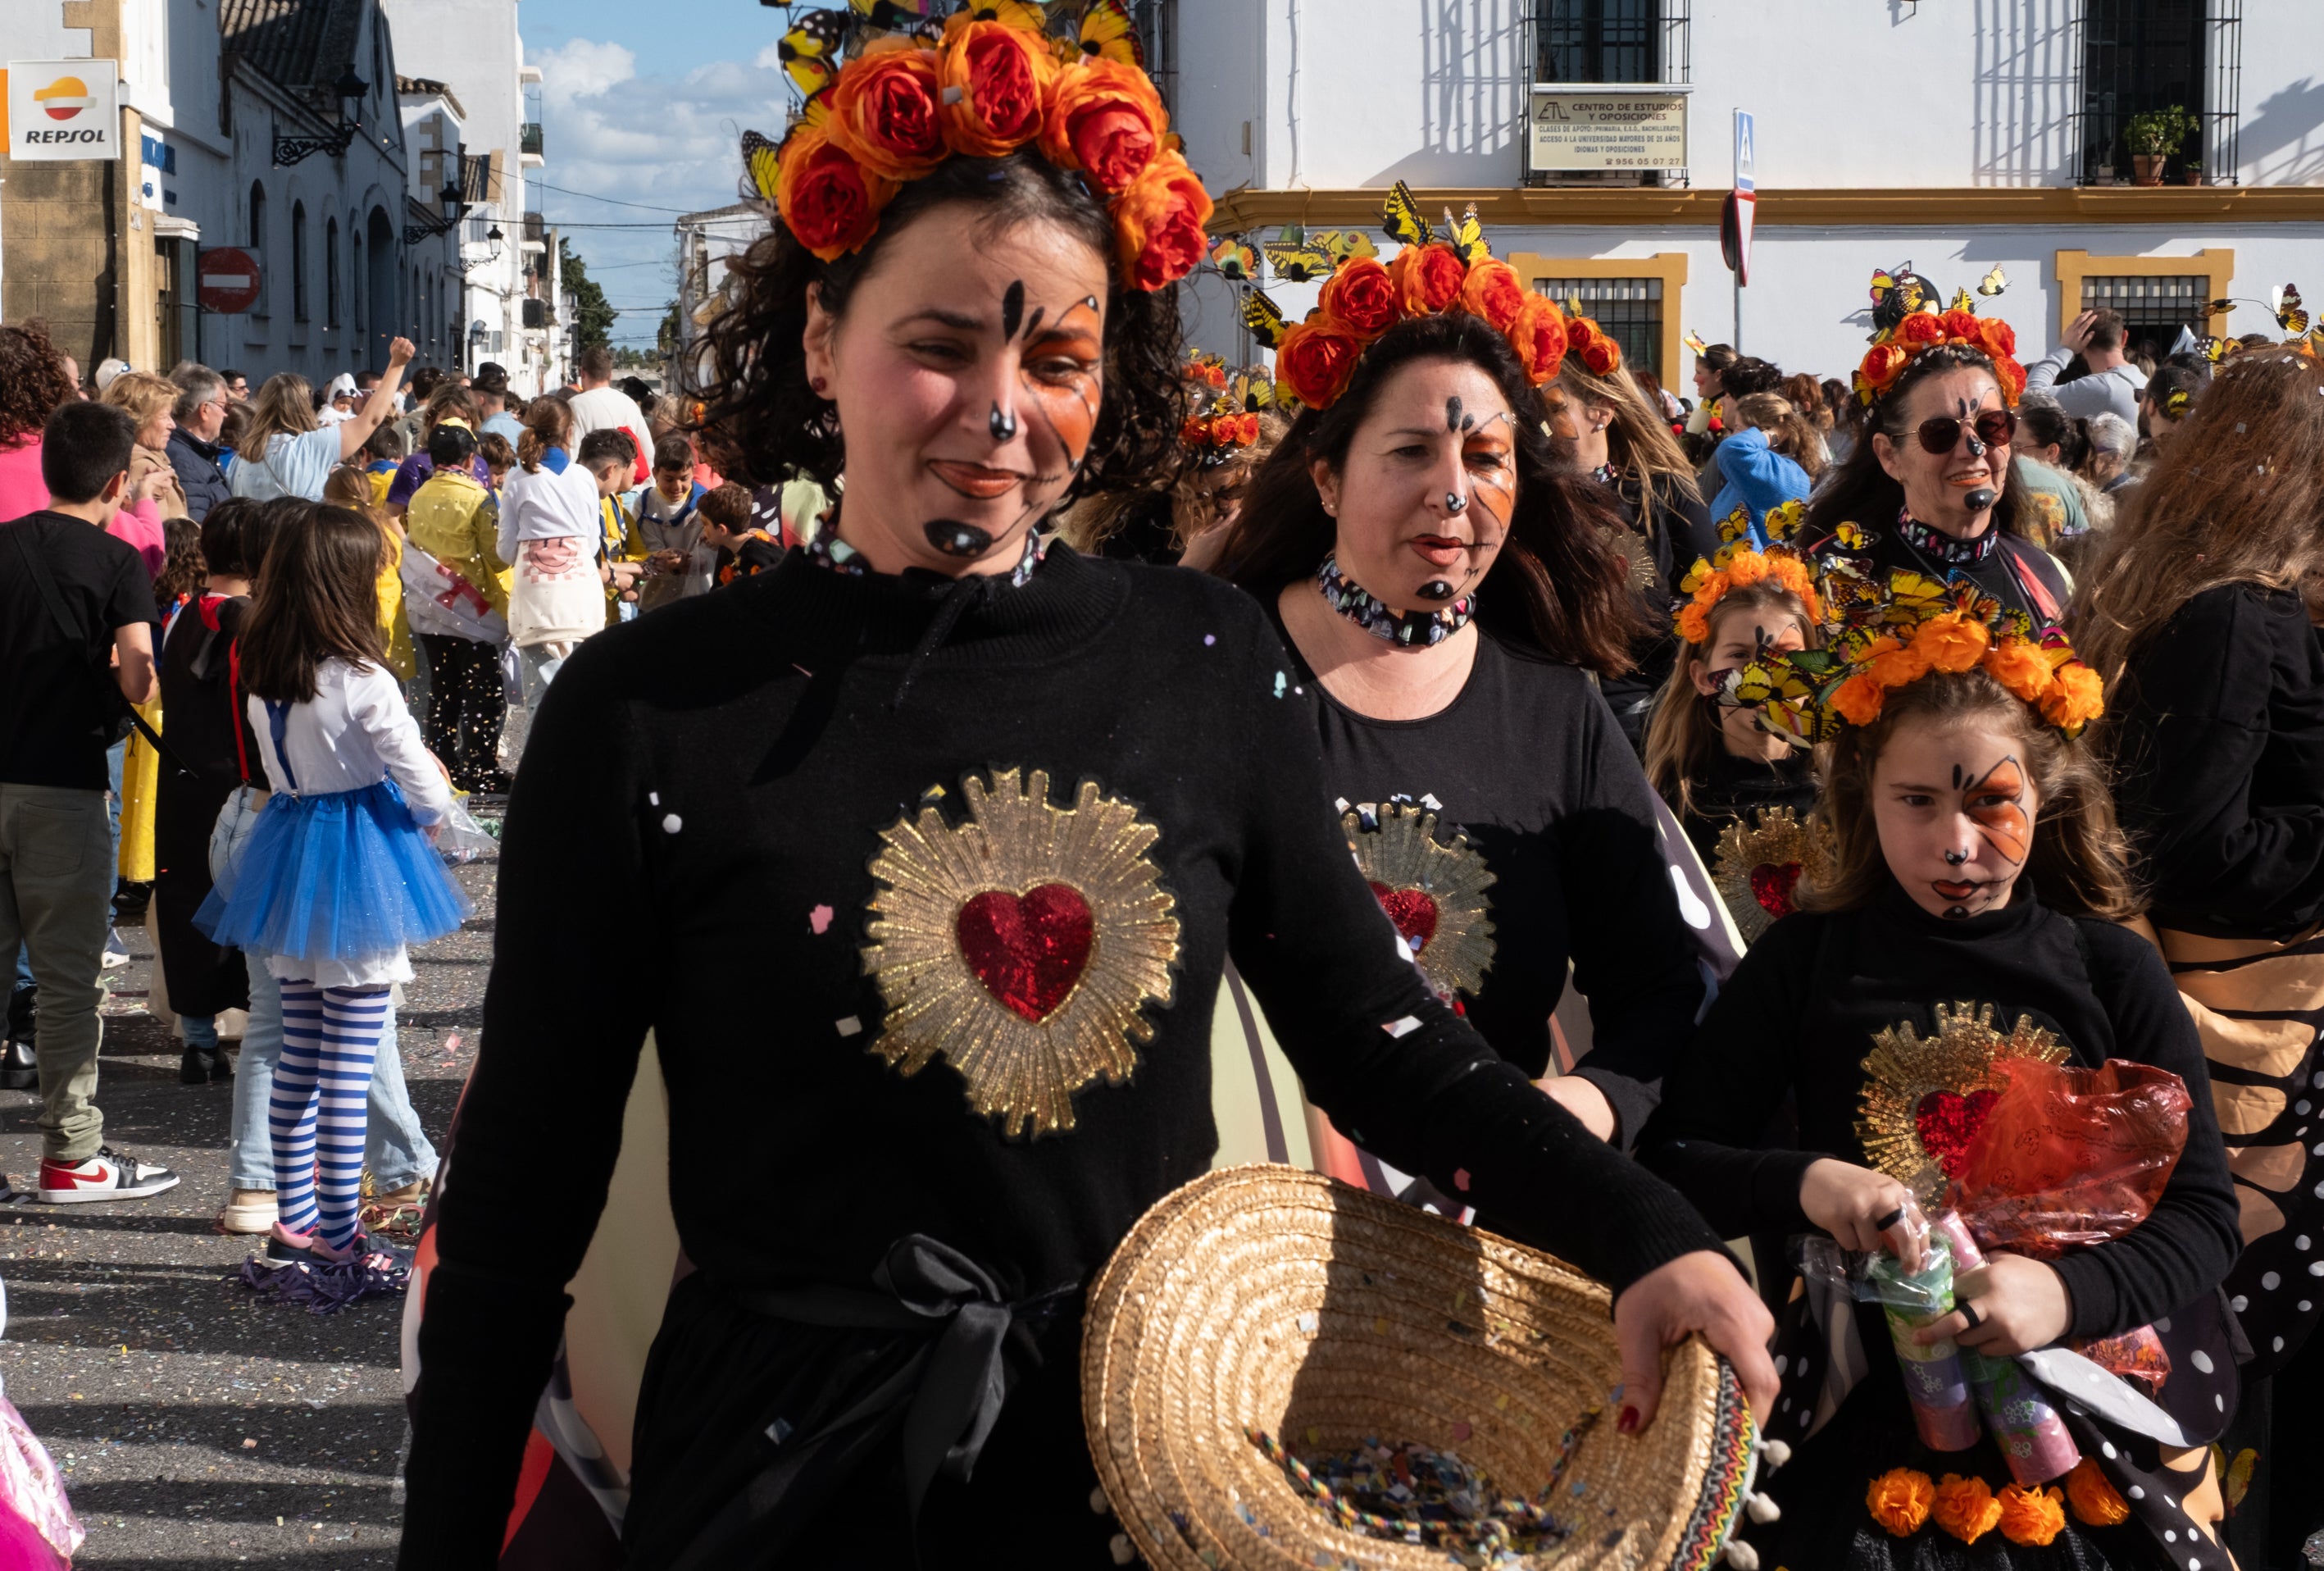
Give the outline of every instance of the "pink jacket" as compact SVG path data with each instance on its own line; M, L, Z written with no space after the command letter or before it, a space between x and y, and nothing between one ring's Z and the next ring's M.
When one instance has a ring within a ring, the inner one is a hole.
M150 576L159 576L167 561L165 528L155 502L143 497L115 514L107 528L107 532L133 546L140 554Z

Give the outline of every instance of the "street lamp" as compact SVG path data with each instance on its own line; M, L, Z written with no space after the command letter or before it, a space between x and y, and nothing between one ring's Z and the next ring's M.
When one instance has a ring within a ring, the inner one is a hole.
M276 167L293 165L319 152L336 157L344 155L360 126L360 106L371 86L349 66L332 85L331 91L342 103L340 125L327 135L317 137L286 135L277 131L273 137L272 162Z

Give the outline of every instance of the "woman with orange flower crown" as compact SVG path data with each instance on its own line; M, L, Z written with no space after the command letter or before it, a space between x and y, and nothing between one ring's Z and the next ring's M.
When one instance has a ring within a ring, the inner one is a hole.
M1718 885L1747 941L1794 908L1793 887L1809 859L1805 821L1815 795L1812 755L1803 737L1771 728L1760 706L1734 697L1727 679L1767 653L1787 654L1821 646L1823 613L1811 565L1794 545L1804 509L1790 503L1767 512L1760 524L1771 542L1763 550L1755 544L1748 514L1738 510L1721 527L1729 538L1711 559L1699 559L1678 585L1687 597L1673 619L1682 652L1654 708L1644 759L1649 781L1672 808Z
M1406 966L1329 812L1311 717L1262 610L1216 581L1042 549L1037 527L1078 492L1160 481L1185 413L1175 283L1204 254L1209 198L1171 143L1157 89L1134 64L1055 50L1041 31L964 12L934 38L877 42L845 63L776 160L777 228L741 266L739 299L715 330L716 420L744 478L805 469L843 499L814 540L768 571L593 638L563 670L534 725L511 809L483 1055L466 1091L425 1285L401 1566L439 1571L493 1566L528 1456L527 1425L551 1376L566 1297L606 1197L631 1084L650 1030L668 1095L669 1194L689 1271L671 1291L637 1404L622 1535L631 1568L891 1566L990 1557L1027 1566L1105 1565L1112 1534L1081 1428L1080 1295L1141 1213L1211 1162L1213 1010L1229 955L1268 1010L1312 1097L1406 1169L1470 1191L1613 1286L1629 1430L1654 1420L1662 1347L1701 1328L1768 1400L1767 1317L1699 1216L1499 1058ZM591 913L664 933L674 963L611 973L569 940ZM570 1203L538 1207L542 1130L556 1130ZM1452 466L1462 497L1499 483L1482 451ZM733 985L732 935L756 932L749 987Z
M1872 598L1842 603L1848 617L1823 650L1766 654L1728 679L1779 730L1826 744L1821 816L1829 844L1791 914L1760 936L1711 1006L1638 1142L1639 1160L1676 1184L1724 1234L1798 1234L1803 1280L1775 1346L1784 1387L1769 1429L1796 1453L1769 1487L1780 1513L1748 1531L1759 1565L1925 1571L2129 1566L2225 1569L2203 1448L2234 1410L2234 1343L2217 1286L2235 1256L2236 1212L2200 1041L2159 956L2124 924L2138 910L2102 769L2082 734L2104 708L2099 680L2062 639L1970 590L1935 593L1923 576L1897 573ZM1797 1099L1798 1151L1753 1149L1785 1095Z
M1568 318L1569 344L1557 376L1545 386L1552 431L1563 453L1615 494L1627 522L1613 537L1646 615L1644 630L1632 644L1633 670L1601 678L1601 690L1633 746L1641 749L1657 694L1670 675L1678 652L1667 622L1678 600L1677 582L1695 561L1715 555L1720 546L1689 461L1674 435L1625 369L1618 343L1588 317Z
M2314 588L2324 571L2324 365L2299 341L2229 357L2138 489L2135 519L2105 537L2077 608L2075 628L2093 663L2118 684L2107 745L2157 931L2211 1063L2239 1199L2244 1247L2225 1289L2251 1345L2245 1415L2224 1448L2240 1465L2256 1452L2261 1479L2232 1528L2243 1565L2298 1566L2304 1542L2324 1527L2324 1452L2316 1419L2324 1403L2324 1050L2317 1033L2324 987L2324 658L2315 633Z
M1679 908L1653 795L1591 675L1625 672L1643 619L1612 534L1622 526L1615 492L1562 464L1545 430L1541 393L1571 349L1565 317L1471 237L1469 250L1418 234L1388 266L1368 257L1345 261L1323 287L1316 313L1286 334L1276 374L1305 408L1252 487L1217 569L1257 596L1284 633L1294 697L1321 727L1327 799L1335 800L1351 846L1433 990L1529 1077L1550 1071L1552 1017L1569 980L1587 997L1593 1045L1549 1090L1603 1138L1627 1146L1654 1103L1652 1086L1690 1031L1703 993L1693 942ZM1523 1219L1493 1215L1504 1232Z
M2024 373L2014 357L2015 337L2006 322L1976 317L1967 291L1940 312L1934 286L1916 273L1879 274L1873 315L1877 335L1853 378L1856 395L1866 411L1859 439L1846 460L1824 478L1810 503L1805 544L1827 566L1846 563L1875 579L1901 569L1941 583L1964 583L2046 625L2061 620L2071 587L2053 559L2027 539L2024 486L2010 460Z

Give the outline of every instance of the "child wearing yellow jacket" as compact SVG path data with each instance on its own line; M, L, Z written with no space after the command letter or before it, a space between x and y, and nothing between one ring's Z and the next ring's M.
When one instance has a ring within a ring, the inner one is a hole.
M510 569L497 552L498 508L490 492L468 471L475 449L474 435L465 424L447 420L438 424L429 439L433 474L412 495L404 521L407 536L407 614L430 666L431 688L426 730L428 744L450 772L455 788L475 793L504 793L508 782L497 765L497 747L506 709L499 652L506 633Z

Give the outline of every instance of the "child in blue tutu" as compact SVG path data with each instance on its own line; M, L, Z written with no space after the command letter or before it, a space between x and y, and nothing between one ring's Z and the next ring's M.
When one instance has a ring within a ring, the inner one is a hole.
M376 587L385 550L379 528L351 510L324 506L275 537L240 638L241 674L272 793L240 864L219 879L196 919L217 943L261 953L281 984L284 1041L269 1111L279 1209L268 1252L270 1261L342 1264L369 1252L357 1222L369 1082L392 984L413 977L407 949L456 929L470 908L432 847L433 830L453 801L445 773L426 748L384 661L376 620Z

